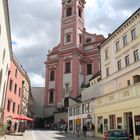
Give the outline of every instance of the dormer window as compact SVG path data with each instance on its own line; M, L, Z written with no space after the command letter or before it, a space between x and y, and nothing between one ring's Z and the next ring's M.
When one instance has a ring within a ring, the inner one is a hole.
M67 10L66 15L67 17L72 15L72 8L70 6Z

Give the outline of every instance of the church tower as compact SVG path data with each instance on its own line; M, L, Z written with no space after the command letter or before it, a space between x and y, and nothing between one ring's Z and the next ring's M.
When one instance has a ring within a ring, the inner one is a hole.
M45 96L45 103L44 114L47 119L45 120L53 120L54 116L54 112L59 112L59 110L63 111L65 111L60 109L65 108L69 105L67 98L68 100L68 97L74 98L73 99L81 96L81 88L86 85L87 85L89 81L99 70L98 61L99 63L99 55L97 46L101 43L104 38L102 35L91 34L86 32L85 27L84 14L84 10L85 0L62 0L62 6L61 29L61 33L60 43L50 51L48 52L47 59L45 63L46 67Z
M80 47L80 44L82 44L83 36L83 31L85 27L84 26L84 8L85 0L62 0L62 11L61 28L61 49L64 48L64 49L74 47Z

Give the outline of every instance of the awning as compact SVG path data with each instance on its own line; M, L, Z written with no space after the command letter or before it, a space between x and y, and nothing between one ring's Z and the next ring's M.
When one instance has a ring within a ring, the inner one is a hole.
M23 115L19 116L21 115L17 115L13 118L17 120L22 120L33 121L33 119Z

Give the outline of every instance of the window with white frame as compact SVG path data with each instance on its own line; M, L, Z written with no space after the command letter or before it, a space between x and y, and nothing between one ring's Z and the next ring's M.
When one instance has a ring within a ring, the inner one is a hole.
M120 60L118 61L117 62L118 70L121 70L122 66L121 68L121 60Z
M127 39L127 35L126 34L123 38L123 44L125 47L128 43Z
M139 54L138 49L134 51L134 60L135 62L139 60Z
M133 41L136 37L136 29L135 28L131 30L131 37Z
M126 56L125 57L125 64L127 67L130 63L129 59L129 55L128 55Z
M116 52L120 50L119 40L118 42L117 40L116 45Z

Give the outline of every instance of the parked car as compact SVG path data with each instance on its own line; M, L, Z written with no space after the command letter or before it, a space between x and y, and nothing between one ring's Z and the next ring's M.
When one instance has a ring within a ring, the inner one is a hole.
M107 131L105 135L105 140L130 140L130 135L126 132L128 131L122 130L109 130L111 131Z

